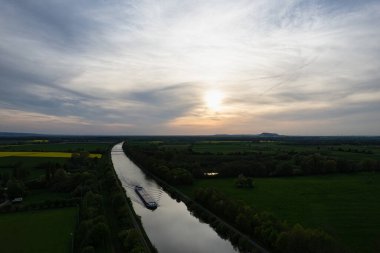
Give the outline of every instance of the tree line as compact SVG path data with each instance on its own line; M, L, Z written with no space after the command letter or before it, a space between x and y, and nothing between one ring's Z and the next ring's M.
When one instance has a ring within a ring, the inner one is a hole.
M124 146L125 151L130 157L138 162L154 174L173 184L191 184L194 178L206 178L209 172L213 172L219 177L236 177L241 174L250 177L275 177L326 174L335 173L347 173L363 171L380 171L380 160L373 159L369 154L367 158L360 160L355 160L313 152L279 151L273 153L253 152L246 153L242 152L224 153L198 153L193 151L191 147L187 149L161 148L159 144L145 143L135 143Z
M155 248L149 243L148 250L142 243L143 240L148 240L146 236L140 234L136 225L132 222L133 216L137 217L132 208L132 204L126 194L114 172L112 164L109 155L105 155L98 163L90 178L81 182L73 192L83 195L80 205L79 223L75 235L75 246L76 252L85 253L99 252L99 250L104 250L108 247L112 247L118 251L133 252L131 253L155 252Z

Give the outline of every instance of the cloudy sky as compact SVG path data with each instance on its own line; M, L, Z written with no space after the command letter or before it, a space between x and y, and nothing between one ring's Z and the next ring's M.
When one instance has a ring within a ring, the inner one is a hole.
M0 131L75 134L202 134L275 132L296 135L380 135L380 1L331 0L309 1L287 0L106 0L0 0Z

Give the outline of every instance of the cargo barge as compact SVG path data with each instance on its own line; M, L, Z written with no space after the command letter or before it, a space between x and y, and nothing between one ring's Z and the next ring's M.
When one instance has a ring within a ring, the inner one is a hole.
M147 193L143 187L139 186L135 186L134 190L135 190L136 193L140 198L146 207L147 208L153 210L157 208L157 204L151 196Z

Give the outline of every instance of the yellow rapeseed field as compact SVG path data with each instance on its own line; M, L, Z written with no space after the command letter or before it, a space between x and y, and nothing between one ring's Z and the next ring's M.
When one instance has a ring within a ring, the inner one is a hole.
M15 157L52 157L67 158L71 158L72 154L73 153L63 152L16 152L6 152L0 151L0 157L6 157L10 156ZM89 157L91 158L95 158L95 157L99 158L103 155L99 154L90 154Z

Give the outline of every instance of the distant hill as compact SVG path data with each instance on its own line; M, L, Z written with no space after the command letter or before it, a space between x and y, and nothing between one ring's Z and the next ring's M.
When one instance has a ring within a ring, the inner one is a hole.
M276 133L264 133L266 132L262 133L256 136L260 137L279 137L283 136Z
M281 135L276 133L272 133L264 132L260 134L216 134L212 136L219 137L267 137L265 138L272 137L285 137L285 135Z

